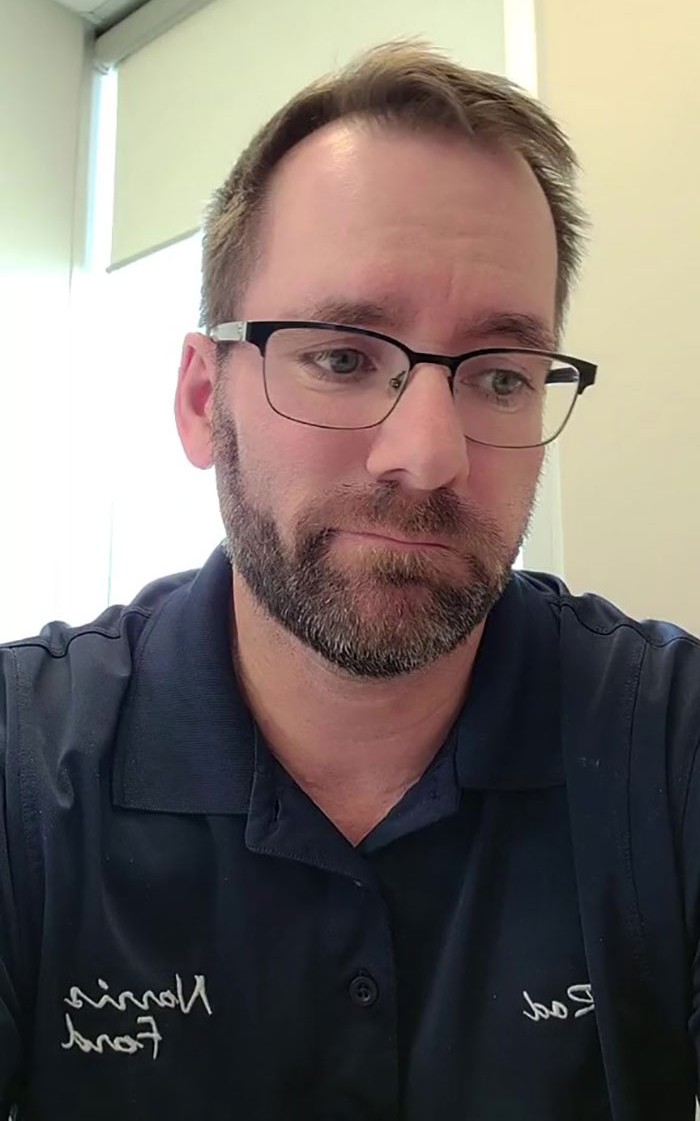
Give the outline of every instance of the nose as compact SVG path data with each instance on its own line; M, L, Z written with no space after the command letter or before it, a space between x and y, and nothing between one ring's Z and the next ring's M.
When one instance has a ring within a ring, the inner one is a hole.
M367 470L379 481L397 481L410 490L430 491L464 482L468 478L469 468L467 445L453 400L447 368L438 365L422 364L413 368L408 384L392 412L378 428L367 462Z

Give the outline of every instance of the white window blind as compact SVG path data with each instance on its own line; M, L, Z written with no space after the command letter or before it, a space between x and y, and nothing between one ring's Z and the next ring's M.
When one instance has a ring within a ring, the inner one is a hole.
M117 144L112 264L122 264L189 234L199 227L204 203L224 177L253 133L281 104L311 80L345 62L366 48L396 37L421 37L448 51L458 62L478 68L505 73L504 0L306 0L302 3L285 0L215 0L126 58L119 67Z

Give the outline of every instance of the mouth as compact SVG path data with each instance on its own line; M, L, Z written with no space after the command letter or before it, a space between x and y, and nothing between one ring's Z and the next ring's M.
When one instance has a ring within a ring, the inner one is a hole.
M339 531L337 536L341 538L353 539L359 541L364 541L370 544L377 544L396 549L411 551L424 551L428 549L433 550L450 551L450 546L440 540L430 539L405 538L395 535L384 534L362 531Z

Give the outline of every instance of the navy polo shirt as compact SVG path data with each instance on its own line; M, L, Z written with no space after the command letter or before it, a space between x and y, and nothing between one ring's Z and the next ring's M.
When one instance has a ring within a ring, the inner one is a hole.
M555 579L517 572L488 620L467 702L440 752L419 782L358 847L351 845L273 758L238 691L229 655L231 571L221 548L202 569L151 583L129 607L112 607L87 627L49 624L38 637L0 648L0 936L0 1104L33 1121L200 1121L486 1121L657 1118L691 1118L693 1093L691 944L697 923L696 868L663 832L613 826L619 765L602 750L609 727L626 749L655 716L662 741L654 756L678 800L692 799L700 697L700 646L676 627L634 623L594 596L577 600ZM659 924L636 967L645 890L655 911L673 890L678 922ZM634 857L658 865L640 888L639 869L619 839L639 834ZM653 964L663 952L677 964L654 991ZM652 765L642 751L645 791L648 809L657 797ZM646 1063L667 1053L672 1077L648 1074ZM599 741L575 741L594 711ZM678 765L669 778L669 752Z

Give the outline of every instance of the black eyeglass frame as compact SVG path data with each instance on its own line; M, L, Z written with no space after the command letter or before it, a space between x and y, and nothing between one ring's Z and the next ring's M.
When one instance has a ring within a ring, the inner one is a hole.
M459 366L468 359L496 354L525 354L560 361L574 368L578 374L577 392L561 425L551 437L536 444L511 446L488 444L465 434L465 439L483 446L498 447L508 450L524 450L547 445L557 439L570 419L578 398L586 388L595 384L598 369L596 364L557 352L533 348L502 346L476 349L454 356L414 351L395 338L363 327L324 322L297 320L284 320L258 321L232 321L216 325L207 329L207 335L219 343L249 342L258 349L263 360L263 378L266 398L271 409L279 415L296 423L334 431L356 431L377 427L384 422L396 407L411 379L411 373L415 366L423 364L439 365L447 368L450 373L448 384L454 397L453 383ZM388 412L379 420L369 425L340 427L315 423L288 416L275 407L270 399L265 372L265 353L268 342L275 332L290 329L319 329L371 337L393 345L404 353L409 363L405 380ZM551 371L544 384L566 384L574 380L564 371Z

